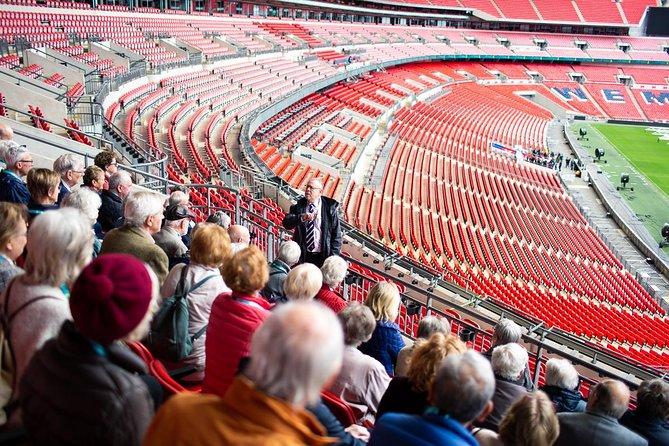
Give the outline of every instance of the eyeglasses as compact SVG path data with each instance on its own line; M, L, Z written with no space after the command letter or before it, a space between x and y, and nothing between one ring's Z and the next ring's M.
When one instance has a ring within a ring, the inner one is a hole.
M19 162L23 163L34 164L34 160L30 159L26 160L20 160Z
M322 190L322 188L310 186L311 185L307 185L305 189L306 190Z

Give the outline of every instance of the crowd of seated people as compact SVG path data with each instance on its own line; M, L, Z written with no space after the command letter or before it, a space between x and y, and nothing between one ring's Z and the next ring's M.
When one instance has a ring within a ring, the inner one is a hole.
M669 383L661 379L644 381L638 389L636 410L628 411L631 390L621 381L606 379L591 388L587 402L579 392L580 379L576 368L568 360L553 358L546 363L545 384L537 391L529 377L528 352L522 344L523 328L504 318L494 327L492 347L482 354L469 350L443 318L428 316L421 320L416 341L404 338L397 324L401 303L398 285L382 280L370 288L364 303L347 302L339 292L350 265L337 255L326 258L321 266L299 262L301 246L291 241L282 242L276 259L267 259L251 238L247 227L232 224L232 217L221 211L200 224L193 221L187 190L176 190L168 197L135 185L112 154L101 155L91 188L79 183L86 177L83 161L66 155L57 159L52 169L34 168L29 148L13 143L0 143L5 169L0 176L0 200L0 328L8 343L14 368L0 376L0 440L10 432L19 436L18 444L83 445L397 445L669 445ZM132 351L139 340L190 391L178 394L161 386L152 367ZM330 410L334 400L350 408L354 421ZM164 339L176 341L180 349L164 349ZM0 136L9 133L0 125Z

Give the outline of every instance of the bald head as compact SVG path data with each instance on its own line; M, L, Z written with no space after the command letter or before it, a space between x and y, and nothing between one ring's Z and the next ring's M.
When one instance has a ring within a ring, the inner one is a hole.
M0 140L6 141L10 140L14 139L13 138L14 133L11 127L4 123L0 123Z
M228 230L229 236L232 243L238 243L248 245L250 242L250 235L249 231L246 227L239 225L231 225Z
M307 184L305 188L305 197L309 203L316 203L321 196L323 189L323 185L321 181L316 178L312 178Z
M618 419L624 414L628 407L630 398L629 388L625 384L620 381L609 379L605 379L595 386L590 392L586 410L588 412L612 417Z

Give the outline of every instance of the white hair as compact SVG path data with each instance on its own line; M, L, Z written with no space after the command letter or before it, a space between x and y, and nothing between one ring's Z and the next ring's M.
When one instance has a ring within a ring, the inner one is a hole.
M88 188L80 187L70 192L64 199L62 205L64 207L71 207L79 210L88 217L92 224L94 224L98 218L99 210L101 206L101 199L99 195Z
M254 383L258 389L270 396L282 399L299 408L316 403L319 399L323 385L335 375L341 367L344 343L342 329L334 313L323 305L313 302L300 302L282 305L273 312L254 334L251 344L250 362L246 374Z
M111 175L109 179L109 190L115 192L116 192L119 185L132 185L132 179L129 173L123 170L119 170Z
M27 282L34 284L46 284L51 286L58 287L64 283L70 283L76 278L83 267L90 261L93 250L93 233L89 220L79 210L71 208L65 208L56 210L47 211L37 216L32 222L28 232L27 253L25 268Z
M431 397L433 405L439 409L442 413L447 414L463 424L472 421L481 413L485 406L493 397L495 386L495 379L490 364L483 356L476 352L469 350L461 354L448 354L439 367L432 382Z
M297 266L289 272L283 284L283 288L284 294L288 300L310 300L314 298L322 286L323 278L321 271L318 267L310 263L305 263Z
M183 191L177 190L172 192L167 200L166 207L183 204L187 204L189 200L189 195Z
M24 157L24 155L30 153L25 145L12 145L8 146L5 152L5 162L9 168L14 168L19 161Z
M126 198L125 203L124 212L125 222L130 225L139 227L143 226L149 216L160 214L163 210L163 199L158 193L146 191L138 191L131 194Z
M301 255L301 250L300 245L291 240L282 243L279 248L278 255L278 259L282 261L291 267L296 264L299 260Z
M20 145L16 142L12 140L0 140L0 160L4 161L6 160L7 152L10 148L17 147Z
M497 324L494 329L493 335L496 340L495 345L502 345L510 343L515 343L519 342L522 336L522 328L518 324L513 321L509 319L503 318Z
M84 164L81 158L72 154L68 153L62 155L55 160L53 164L53 170L59 174L59 175L64 176L68 171L75 170L83 170Z
M546 363L545 381L547 385L554 386L565 389L571 390L575 390L579 383L579 375L575 368L567 359L555 358L551 358Z
M321 271L323 275L323 283L324 283L331 287L336 287L345 279L348 268L348 262L341 257L336 255L334 255L325 259Z
M522 374L528 362L528 354L525 348L516 343L509 343L494 348L491 361L495 374L505 379L514 380L518 379Z

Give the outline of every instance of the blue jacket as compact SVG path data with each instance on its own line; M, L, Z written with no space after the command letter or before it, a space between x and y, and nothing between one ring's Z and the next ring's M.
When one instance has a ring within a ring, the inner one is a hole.
M23 204L27 205L30 199L30 195L26 183L15 174L7 170L3 170L0 174L0 201Z
M377 420L368 445L370 446L477 446L478 442L462 424L451 418L435 414L426 414L422 416L392 413L388 413Z
M394 367L396 363L399 351L403 348L405 344L400 333L399 327L396 323L383 320L379 320L370 340L360 345L359 350L368 355L376 359L383 364L387 372L390 376L394 376Z
M580 392L561 388L554 386L544 386L540 389L547 394L553 403L556 413L567 412L585 412L586 407L586 403L581 396Z

